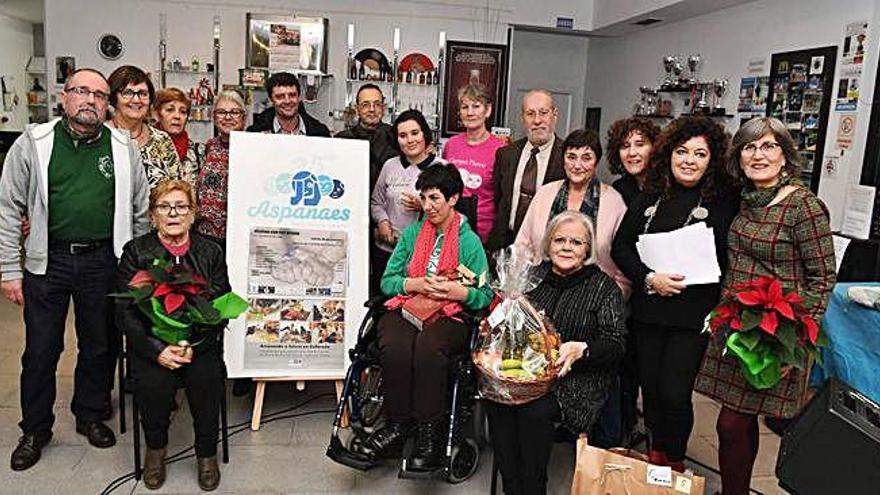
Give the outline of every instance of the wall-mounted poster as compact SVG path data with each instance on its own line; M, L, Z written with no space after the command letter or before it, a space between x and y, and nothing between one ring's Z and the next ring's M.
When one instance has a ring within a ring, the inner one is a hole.
M231 138L228 208L227 255L230 282L234 291L245 296L249 303L248 313L230 323L225 345L225 360L231 377L289 377L333 379L343 377L347 364L347 349L354 345L368 295L368 211L368 186L360 171L368 169L368 143L364 141L235 132Z
M835 111L855 111L858 105L861 82L868 36L868 22L856 22L846 25L841 58L840 78L838 84L838 91Z
M327 66L327 47L328 19L318 18L253 14L247 13L246 65L248 68L267 69L272 72L284 71L307 74L325 74Z
M490 127L502 125L504 116L508 55L508 47L504 45L489 44L449 40L446 45L445 59L447 66L445 72L445 85L443 101L443 113L442 134L447 137L465 131L460 121L458 108L457 93L460 88L468 84L479 84L485 86L493 99L493 112L489 122Z
M63 85L67 79L76 69L76 64L75 57L71 56L58 56L56 59L56 84Z

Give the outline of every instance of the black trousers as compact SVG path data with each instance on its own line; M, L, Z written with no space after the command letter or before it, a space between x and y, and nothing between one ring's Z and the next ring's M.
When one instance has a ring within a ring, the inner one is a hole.
M209 347L201 350L199 345L194 348L195 355L191 363L174 370L163 367L156 362L150 362L138 356L133 357L133 371L135 378L135 391L142 418L145 440L148 447L154 449L165 447L168 442L168 431L173 398L180 382L185 388L195 433L195 450L198 457L216 456L219 427L220 402L223 398L225 373L224 364L219 354L219 345L213 344Z
M686 453L688 439L692 431L694 420L692 399L693 387L709 340L696 329L649 324L633 320L632 328L636 335L637 356L646 424L652 435L652 449L663 451L670 461L682 461Z
M51 430L55 419L53 408L56 397L56 378L57 364L64 347L65 324L71 297L74 305L78 353L74 376L74 392L71 409L77 419L85 421L99 421L103 414L105 401L109 397L119 336L111 335L116 331L112 321L112 302L108 296L115 288L117 262L110 242L93 250L74 254L58 249L49 249L46 275L38 275L25 271L23 283L25 331L26 335L20 382L22 421L18 424L25 433Z
M639 392L639 382L638 367L636 355L636 337L632 329L633 319L628 319L626 324L628 329L626 343L625 354L620 366L620 382L622 426L622 432L624 436L628 436L635 426L638 420L638 410L637 403Z
M542 495L547 493L547 466L555 436L554 422L560 418L560 411L555 395L551 393L539 399L522 405L512 406L485 401L494 455L501 469L504 495Z
M441 419L446 409L447 395L448 367L451 358L466 351L470 332L467 324L443 317L420 332L400 315L400 310L383 314L378 323L378 329L386 413L390 420L400 422L415 421L435 421Z

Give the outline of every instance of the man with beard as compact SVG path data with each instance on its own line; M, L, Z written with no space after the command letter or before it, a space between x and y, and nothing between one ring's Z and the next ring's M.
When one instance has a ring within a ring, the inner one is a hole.
M501 249L513 243L532 198L540 185L565 178L562 140L554 134L558 116L556 106L549 91L539 89L530 91L523 97L521 119L527 136L496 151L493 181L496 210L496 216L486 244L489 252Z
M266 83L266 89L273 106L254 116L254 123L247 128L247 132L256 132L329 137L330 133L328 127L306 113L301 103L301 91L299 79L296 75L285 72L279 72L271 76Z
M76 419L76 431L99 449L115 445L115 435L103 422L112 381L116 340L109 294L115 287L117 257L127 241L148 231L147 208L148 186L138 149L128 134L105 126L109 94L108 82L99 71L82 68L70 75L61 94L63 116L48 123L30 126L9 150L0 182L0 277L3 296L23 308L26 336L20 381L21 427L23 434L11 456L11 469L18 471L28 469L39 461L42 448L51 440L54 421L53 408L56 396L55 373L63 345L69 302L73 298L78 352L71 409ZM21 223L25 217L31 222L21 255Z
M370 144L370 192L372 192L382 167L387 160L398 155L393 126L382 122L385 114L385 107L384 96L379 87L371 83L366 83L359 88L356 97L356 109L358 116L358 122L356 126L335 135L339 138L368 140Z

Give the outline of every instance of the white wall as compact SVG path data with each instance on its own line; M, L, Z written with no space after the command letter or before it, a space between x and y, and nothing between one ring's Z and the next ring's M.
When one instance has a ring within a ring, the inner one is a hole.
M196 0L46 0L46 33L47 59L52 66L57 55L76 56L78 67L89 66L108 72L123 63L158 70L159 13L166 12L168 16L168 57L189 60L194 54L204 62L209 61L212 50L212 28L214 15L220 15L222 24L221 83L237 83L237 70L245 64L245 13L273 13L321 16L330 18L329 71L338 78L331 88L322 89L321 102L308 111L326 121L329 108L341 108L344 103L345 50L347 23L356 24L355 48L378 47L390 57L393 27L401 27L401 55L417 50L436 58L439 31L446 30L448 39L506 44L507 24L518 23L550 26L557 16L575 17L577 29L588 29L593 0L546 0L540 3L529 0L494 0L487 9L485 3L462 0L424 1L386 0L360 1L354 0ZM96 41L105 31L121 35L126 47L124 57L114 62L103 60L96 51Z
M0 106L0 113L11 118L9 122L0 124L0 129L7 130L22 130L27 123L27 92L30 86L25 74L25 69L28 61L33 52L33 28L31 23L13 18L0 14L0 75L4 76L8 90L17 93L19 100L18 106L11 112L4 112Z
M663 76L661 59L664 55L700 53L704 61L699 73L704 80L727 76L732 84L723 102L730 112L735 111L740 78L748 75L748 61L755 58L766 58L763 74L769 74L770 54L777 52L841 44L845 25L850 22L873 19L875 0L837 0L833 2L822 0L761 0L617 38L596 38L590 46L587 92L589 105L602 107L602 132L615 120L630 115L637 100L639 85L655 86ZM831 190L823 186L820 192L832 211L833 224L837 225L843 208L840 182ZM831 121L825 150L832 149L835 124ZM868 105L862 104L860 108L860 123L869 119ZM732 119L727 122L730 130L734 132L739 122ZM863 80L874 77L866 70ZM874 24L871 36L880 31ZM866 92L862 99L871 98Z

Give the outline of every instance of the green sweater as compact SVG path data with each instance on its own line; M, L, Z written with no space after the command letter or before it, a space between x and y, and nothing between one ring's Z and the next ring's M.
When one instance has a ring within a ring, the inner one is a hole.
M487 307L492 300L493 292L485 281L487 277L488 264L486 255L479 238L471 229L468 223L465 219L461 223L459 231L459 262L476 274L476 279L484 281L481 286L468 287L468 297L463 301L463 305L472 310L479 310ZM403 286L407 273L408 266L413 255L414 245L425 220L423 219L412 224L404 230L392 254L382 278L381 283L382 292L389 296L404 294Z
M48 169L48 201L49 207L48 230L50 238L67 241L89 241L110 239L113 235L115 184L110 132L102 128L98 137L91 140L73 138L62 120L55 125L54 143Z

